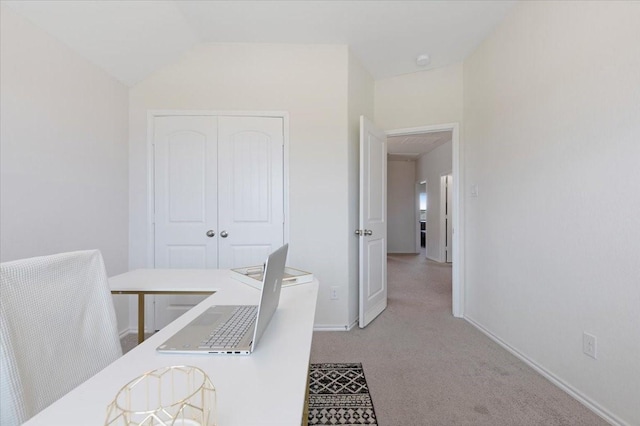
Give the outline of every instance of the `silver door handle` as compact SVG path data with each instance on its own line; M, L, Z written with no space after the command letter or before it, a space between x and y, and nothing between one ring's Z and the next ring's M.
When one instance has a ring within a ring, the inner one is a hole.
M367 230L365 228L364 232L364 235L366 236L370 236L374 233L373 232L372 230Z
M222 238L226 238L228 237L228 233L227 232L223 230L220 234L220 235Z
M357 236L361 236L363 235L363 231L359 229L355 231L355 235Z
M207 237L209 237L210 238L215 236L215 232L212 230L208 230L206 233Z

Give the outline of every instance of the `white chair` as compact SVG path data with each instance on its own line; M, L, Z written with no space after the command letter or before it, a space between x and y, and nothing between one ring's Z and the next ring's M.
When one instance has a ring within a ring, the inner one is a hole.
M112 298L102 257L99 251L94 250L58 254L8 262L0 264L0 425L11 426L21 424L95 374L122 355Z

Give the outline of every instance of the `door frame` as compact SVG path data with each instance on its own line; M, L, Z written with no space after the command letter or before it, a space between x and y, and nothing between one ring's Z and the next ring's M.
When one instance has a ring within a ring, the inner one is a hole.
M147 194L147 231L146 268L154 268L155 238L155 180L154 173L155 169L154 148L154 121L155 117L172 116L231 116L250 117L281 118L283 122L283 203L284 218L283 237L285 243L290 242L289 199L289 113L285 111L228 111L206 110L147 110L147 141L146 145L147 167L147 183L146 188ZM145 307L145 323L149 325L149 329L155 329L154 303L147 303ZM147 296L151 302L151 297Z
M459 123L450 123L389 130L385 132L388 136L410 135L415 134L445 131L452 131L452 161L453 191L452 197L453 201L452 219L453 233L453 247L452 256L453 260L452 269L452 315L461 319L464 315L464 221L460 219L464 216L463 189L464 175L463 177L464 164L463 149L459 135Z

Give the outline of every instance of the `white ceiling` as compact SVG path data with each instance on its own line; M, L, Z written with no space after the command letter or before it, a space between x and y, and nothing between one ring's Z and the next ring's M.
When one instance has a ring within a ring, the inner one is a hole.
M403 160L412 161L440 146L452 140L452 131L442 131L440 132L433 132L413 135L393 136L387 137L388 149L388 158L392 160Z
M2 0L2 4L10 7L127 85L134 85L155 70L178 59L181 54L197 43L222 42L320 44L347 44L376 80L460 62L491 32L515 1L299 1L242 1L102 0L32 1ZM424 69L415 64L416 56L427 52L431 57L431 64Z
M107 0L26 1L2 0L2 4L22 15L127 85L135 84L157 69L177 59L192 46L206 42L235 43L346 44L375 78L380 79L460 62L471 52L504 16L515 1L299 1ZM451 132L437 132L418 135L388 137L388 151L393 159L413 160L450 140ZM432 63L427 67L418 67L415 62L416 55L428 52Z

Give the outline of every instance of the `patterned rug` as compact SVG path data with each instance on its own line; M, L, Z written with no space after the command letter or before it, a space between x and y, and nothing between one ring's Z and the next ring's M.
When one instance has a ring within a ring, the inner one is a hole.
M360 363L342 364L310 364L309 400L309 425L377 425L376 416L362 367Z

